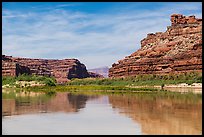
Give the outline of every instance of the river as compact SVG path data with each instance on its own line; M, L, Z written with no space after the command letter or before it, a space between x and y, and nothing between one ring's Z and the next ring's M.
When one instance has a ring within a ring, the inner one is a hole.
M163 134L172 134L183 135L202 134L202 98L165 97L146 95L140 95L136 93L132 94L112 94L104 95L92 94L88 95L84 94L75 94L67 92L58 92L53 94L49 94L33 92L10 92L4 92L2 97L2 134L7 135L22 135L26 134L33 135L81 135L112 135L110 134L119 135L141 135L148 134L152 135Z

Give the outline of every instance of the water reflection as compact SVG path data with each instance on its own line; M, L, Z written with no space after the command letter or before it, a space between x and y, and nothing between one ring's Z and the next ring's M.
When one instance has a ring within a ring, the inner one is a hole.
M141 134L141 130L139 124L135 123L129 118L125 117L121 115L116 111L114 111L108 101L108 96L84 95L83 94L79 95L67 93L57 93L55 97L50 98L43 103L48 105L43 110L51 110L59 113L38 113L39 109L41 112L42 108L38 109L37 113L28 107L26 105L27 113L24 112L19 115L13 115L9 117L2 117L2 134L19 135L17 134L24 135L28 134L33 135L68 135L66 134L73 135L106 135L113 134L124 135L129 134L133 135L137 134ZM16 104L12 106L14 106L22 109L22 106L18 106ZM73 111L78 113L68 113L65 111ZM42 104L42 100L39 101L38 105ZM27 114L29 110L33 114ZM15 107L13 111L17 110ZM31 108L34 105L30 105ZM58 112L62 110L64 112ZM3 107L4 109L7 107Z
M192 88L186 87L181 87L183 88L179 87L164 87L165 90L176 92L184 92L182 93L187 92L200 93L202 93L202 87L196 88L194 88L190 87Z
M50 94L33 92L8 92L9 95L6 96L7 93L3 92L2 107L2 116L20 115L23 114L41 113L56 112L77 112L81 109L84 108L87 100L97 98L97 96L77 95L73 95L69 93L59 93L51 95Z
M77 112L82 108L84 108L87 101L88 100L94 99L99 97L97 96L92 96L82 95L78 94L80 95L69 94L71 93L67 94L67 98L70 104L72 104L72 106L76 106L74 107L78 109L75 109L75 112Z
M97 95L73 94L66 92L62 93L50 94L31 92L4 92L2 102L2 114L4 122L4 130L8 130L6 134L16 133L20 133L20 130L11 128L15 125L24 123L29 120L34 124L38 125L38 122L51 123L59 123L57 124L40 124L38 129L40 133L47 134L85 134L127 134L150 134L154 135L159 134L202 134L202 97L198 98L193 95L189 97L181 96L179 98L167 96L159 96L151 94L123 94ZM29 127L29 122L28 125L22 128L27 128L26 132L36 134L32 127ZM6 116L11 116L14 115L20 115L20 117L12 117L8 120ZM44 126L48 130L41 130ZM38 119L38 121L32 121L33 119ZM36 114L34 115L24 115L25 114ZM64 112L62 113L54 113L56 112ZM21 133L25 133L25 131L21 131ZM70 113L68 115L64 113Z
M194 101L190 102L186 100L177 99L171 98L148 98L144 96L111 95L110 97L109 95L109 100L113 107L119 109L121 114L125 115L131 118L136 122L140 123L141 125L142 130L143 134L153 134L151 135L160 134L201 134L202 132L202 105L201 100L195 103Z

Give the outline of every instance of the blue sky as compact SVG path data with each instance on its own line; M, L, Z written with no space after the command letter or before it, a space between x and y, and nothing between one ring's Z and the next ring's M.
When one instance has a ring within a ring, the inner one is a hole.
M166 31L166 27L170 25L170 15L175 13L184 14L185 16L194 15L199 18L202 18L202 2L129 2L3 2L2 7L2 53L8 55L23 57L36 58L55 59L76 58L86 65L88 69L106 66L111 67L112 64L136 51L140 48L140 41L146 37L147 33L163 32Z

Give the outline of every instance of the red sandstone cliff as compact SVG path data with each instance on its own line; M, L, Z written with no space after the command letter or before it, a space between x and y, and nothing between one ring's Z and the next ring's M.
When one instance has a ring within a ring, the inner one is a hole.
M47 76L54 76L56 79L58 83L64 83L68 81L69 79L74 78L84 78L89 77L89 73L88 73L85 65L81 63L80 62L79 60L75 59L52 60L44 59L39 59L21 58L15 57L2 55L2 76L17 76L24 73L31 74Z
M155 74L176 73L192 71L202 71L202 19L198 19L193 16L186 17L180 14L172 14L171 17L171 26L168 26L166 32L158 32L154 34L147 34L147 37L141 40L141 49L133 53L129 56L125 57L125 59L119 60L118 63L114 63L109 70L109 77L133 76L139 74Z

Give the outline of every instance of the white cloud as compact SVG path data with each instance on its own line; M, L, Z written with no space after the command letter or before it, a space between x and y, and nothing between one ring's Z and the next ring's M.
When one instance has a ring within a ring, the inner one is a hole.
M139 49L141 40L146 37L147 33L152 33L160 31L165 31L167 26L170 25L170 15L174 13L187 13L191 11L196 15L203 15L196 10L200 9L200 5L184 5L180 4L165 5L167 6L151 11L146 10L140 11L131 9L131 12L126 12L106 14L102 14L75 12L59 9L50 10L40 13L31 11L27 13L18 11L3 10L3 34L2 38L3 42L2 52L5 54L15 56L39 58L56 58L60 59L65 58L77 58L89 68L89 69L104 66L110 66L115 62L129 55ZM64 6L74 6L72 5L61 5Z

